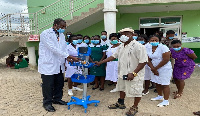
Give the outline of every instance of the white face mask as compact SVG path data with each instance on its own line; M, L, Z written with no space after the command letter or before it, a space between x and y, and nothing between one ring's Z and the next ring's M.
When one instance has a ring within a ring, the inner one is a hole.
M125 36L127 35L122 35L119 39L123 42L125 43L126 42L129 40L129 37Z

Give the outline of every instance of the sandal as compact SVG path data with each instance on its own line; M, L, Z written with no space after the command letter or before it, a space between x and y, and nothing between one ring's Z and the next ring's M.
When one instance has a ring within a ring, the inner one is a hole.
M132 106L132 108L131 106L129 110L126 114L126 116L135 116L135 115L138 111L138 107L136 107L136 108Z
M175 93L177 94L174 96L174 99L180 98L182 95L182 94Z
M178 92L179 91L175 91L174 93L173 91L173 95L177 94ZM183 94L183 93L182 92L182 94Z
M125 104L121 104L118 102L114 104L108 106L109 109L117 109L117 108L121 109L125 109L126 108Z
M200 116L200 111L196 111L198 112L193 112L194 115L196 115Z

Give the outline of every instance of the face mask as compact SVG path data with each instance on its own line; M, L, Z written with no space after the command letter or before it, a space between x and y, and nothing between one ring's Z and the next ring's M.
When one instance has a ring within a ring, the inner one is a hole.
M65 42L67 43L68 46L69 44L69 42Z
M65 31L65 29L63 29L59 28L57 31L57 32L62 33L66 32Z
M169 37L169 39L173 39L175 37Z
M149 43L153 46L158 46L159 42L151 42Z
M102 39L106 39L107 36L106 35L102 35L101 38Z
M69 36L71 35L67 35L67 38L71 37Z
M77 45L78 41L79 40L73 40L72 44L73 43L75 45Z
M138 41L139 43L144 44L146 42L142 41Z
M116 45L114 44L118 44L118 40L114 40L110 42L112 43L110 44Z
M99 40L92 40L90 41L94 44L98 44L99 42Z
M126 43L124 42L127 42L129 39L130 38L124 35L123 35L119 38L122 42Z
M82 39L78 39L78 43L82 43Z
M133 36L133 39L137 40L138 37L137 36Z
M172 48L176 51L182 50L181 49L181 47L177 48Z
M83 41L86 43L89 43L89 40L87 39Z

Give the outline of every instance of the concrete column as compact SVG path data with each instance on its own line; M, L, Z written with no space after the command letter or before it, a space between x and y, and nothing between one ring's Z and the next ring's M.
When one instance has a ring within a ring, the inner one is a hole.
M36 58L35 51L35 47L28 47L28 51L29 61L29 68L32 69L36 69Z
M118 11L116 8L116 0L104 0L104 10L103 8L104 16L104 22L105 32L106 30L109 37L109 34L114 33L116 33L116 14ZM107 39L109 39L108 36Z

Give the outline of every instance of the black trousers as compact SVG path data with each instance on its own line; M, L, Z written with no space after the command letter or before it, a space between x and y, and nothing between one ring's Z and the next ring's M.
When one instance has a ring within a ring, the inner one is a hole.
M61 70L59 74L49 75L47 75L41 74L42 82L43 82L42 86L43 100L43 105L52 105L52 104L53 101L57 101L61 100L63 95L64 79L62 71Z

